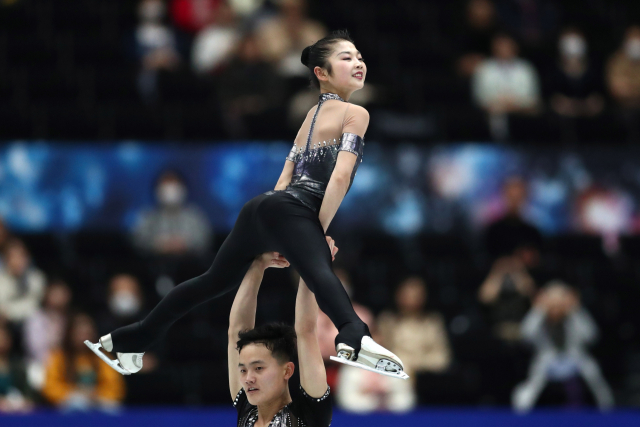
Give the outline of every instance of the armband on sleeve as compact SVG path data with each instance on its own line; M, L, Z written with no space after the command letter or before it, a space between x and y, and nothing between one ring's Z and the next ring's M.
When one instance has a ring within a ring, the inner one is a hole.
M363 153L364 139L358 135L351 133L343 133L341 137L341 142L340 146L339 151L347 151L352 153L359 157L361 157Z
M295 143L294 144L285 160L288 160L294 162L297 154L297 147Z

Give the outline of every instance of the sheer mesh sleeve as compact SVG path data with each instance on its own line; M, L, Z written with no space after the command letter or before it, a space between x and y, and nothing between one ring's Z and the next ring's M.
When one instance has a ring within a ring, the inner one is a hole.
M342 133L351 133L359 136L363 138L368 127L370 117L368 111L364 108L350 103L345 113L343 122Z

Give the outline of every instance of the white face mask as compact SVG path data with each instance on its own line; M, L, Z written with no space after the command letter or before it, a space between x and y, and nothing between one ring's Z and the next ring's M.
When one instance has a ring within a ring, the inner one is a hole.
M559 42L559 47L560 51L563 56L576 57L583 57L587 50L587 46L585 40L581 37L577 35L568 35L561 38Z
M633 38L628 40L625 44L625 52L627 56L633 60L640 60L640 38Z
M109 301L109 307L111 311L115 314L119 316L127 317L136 314L140 309L141 303L139 299L133 294L129 292L118 292L111 297Z
M159 201L162 205L169 206L178 206L183 204L186 198L186 188L181 184L177 182L169 182L160 185L157 190L157 197Z

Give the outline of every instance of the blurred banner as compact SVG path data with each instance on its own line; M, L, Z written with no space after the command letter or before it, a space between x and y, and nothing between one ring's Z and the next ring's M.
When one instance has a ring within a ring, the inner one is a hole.
M443 233L475 231L500 216L504 210L500 187L507 178L520 175L528 184L529 200L524 216L547 234L583 232L613 236L638 233L640 229L640 150L626 148L546 149L484 144L452 144L431 146L407 145L390 146L367 142L364 158L352 188L338 214L334 227L382 230L395 235L407 235L420 232ZM244 202L274 187L291 144L283 142L241 142L194 145L125 142L113 143L82 143L12 142L0 146L0 213L11 229L22 232L67 231L82 229L130 230L143 211L155 204L154 182L163 170L173 169L185 177L189 190L189 201L203 207L218 232L228 232Z
M510 412L493 410L479 411L461 409L444 411L432 410L423 410L404 415L394 415L381 413L367 416L351 415L335 412L331 426L367 427L414 426L479 427L537 427L541 426L552 427L578 426L583 427L637 427L640 422L640 413L620 412L605 415L593 412L576 412L542 411L526 416L516 415ZM113 416L96 414L59 415L52 412L26 416L0 416L3 427L42 427L111 427L115 422L120 427L147 427L204 426L233 426L237 424L235 410L194 410L148 409L146 410L128 410L122 415Z

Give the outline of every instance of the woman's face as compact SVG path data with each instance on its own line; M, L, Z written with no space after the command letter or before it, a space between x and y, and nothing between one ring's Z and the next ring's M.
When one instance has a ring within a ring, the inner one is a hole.
M72 337L73 345L77 348L83 350L87 347L84 344L84 340L95 341L97 333L93 321L87 316L83 315L79 315L74 319L74 323L72 333Z
M329 84L334 88L341 92L348 92L350 93L363 87L367 71L367 67L363 60L362 56L353 43L346 41L340 41L335 44L333 51L327 61L331 64L331 74L327 75Z
M396 295L396 303L401 312L412 313L419 313L425 306L427 297L425 285L420 278L408 278L399 288Z
M69 305L71 298L71 294L70 290L66 284L62 283L53 283L48 290L46 296L45 302L45 306L51 309L56 310L65 310Z

